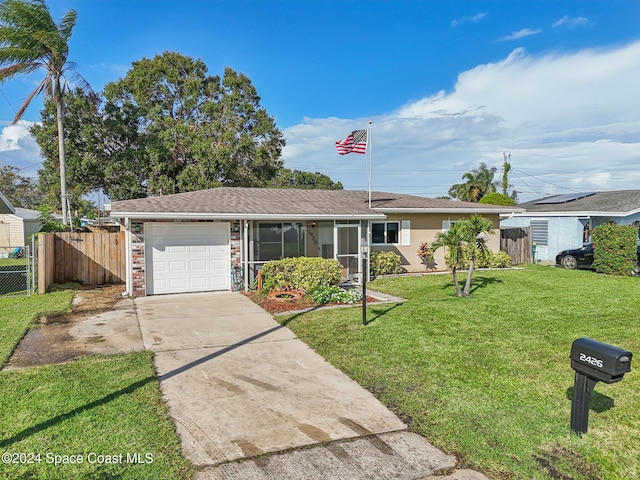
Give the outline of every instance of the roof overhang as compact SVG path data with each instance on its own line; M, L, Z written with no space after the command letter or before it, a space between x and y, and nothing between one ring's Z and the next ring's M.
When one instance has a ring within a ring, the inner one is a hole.
M640 213L640 209L629 211L628 212L610 211L581 211L561 212L555 211L537 212L525 211L522 213L516 213L512 216L521 217L625 217Z
M110 212L110 216L114 218L127 218L135 220L139 219L152 220L220 220L224 221L235 220L272 220L277 221L317 220L373 220L386 218L386 215L380 213L364 214L255 214L225 213L217 213L153 212Z
M15 213L15 209L8 199L0 192L0 214L13 214Z
M472 209L456 208L393 208L375 207L375 210L388 214L394 213L395 214L418 214L422 213L437 214L435 213L444 214L475 214L473 213L482 214L502 214L509 215L516 213L524 212L525 210L521 208L476 208Z

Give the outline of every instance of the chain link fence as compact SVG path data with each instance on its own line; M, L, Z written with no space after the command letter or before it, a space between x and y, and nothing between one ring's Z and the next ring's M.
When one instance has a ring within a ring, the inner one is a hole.
M0 246L0 297L11 296L29 296L34 292L35 276L35 247L26 245L28 246L8 247Z

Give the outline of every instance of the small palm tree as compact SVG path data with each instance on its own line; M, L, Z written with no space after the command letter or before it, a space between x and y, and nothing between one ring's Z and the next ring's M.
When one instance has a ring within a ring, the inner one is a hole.
M470 289L474 266L477 255L480 251L487 251L486 241L489 235L494 233L492 221L478 214L474 214L467 220L461 223L462 234L466 241L471 254L470 264L468 271L467 278L463 292L463 296L470 297Z
M462 259L464 246L466 245L463 228L463 222L458 222L453 224L449 230L445 232L437 232L435 239L431 246L434 252L442 247L448 249L448 261L449 265L452 269L453 278L457 296L460 297L463 295L457 276L457 269Z
M67 224L66 164L65 159L63 114L62 109L62 95L69 87L64 74L70 73L76 86L94 95L92 89L83 77L73 70L75 65L67 60L68 52L68 42L76 23L77 13L73 10L68 11L63 17L59 24L55 24L48 7L43 0L5 0L0 5L0 81L4 81L20 74L29 74L41 68L47 70L44 78L26 99L16 114L13 124L20 119L34 97L44 92L45 96L55 101L57 117L61 196L63 223Z

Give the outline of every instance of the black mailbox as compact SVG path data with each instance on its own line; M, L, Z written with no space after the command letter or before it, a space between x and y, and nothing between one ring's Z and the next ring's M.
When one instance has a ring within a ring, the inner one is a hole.
M632 353L623 349L588 338L580 338L573 342L570 355L572 367L575 371L575 377L571 413L571 430L580 435L587 432L590 396L597 382L614 383L622 380L624 374L631 370Z
M632 353L623 349L588 338L580 338L573 342L570 355L572 368L577 372L599 381L607 383L614 383L621 380L625 374L631 370L631 363Z

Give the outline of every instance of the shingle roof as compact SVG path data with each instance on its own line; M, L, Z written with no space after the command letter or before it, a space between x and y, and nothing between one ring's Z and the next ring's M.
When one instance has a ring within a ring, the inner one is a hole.
M539 212L560 213L578 213L609 214L614 213L624 215L629 215L640 211L640 190L623 190L621 191L613 191L597 192L594 194L563 203L536 203L536 202L552 200L553 196L543 198L520 204L517 206L526 209L527 213Z
M267 216L274 217L278 216L291 218L296 216L305 217L313 216L324 217L381 218L384 211L411 211L415 210L436 212L467 211L482 213L491 212L500 213L513 210L513 207L502 207L400 194L381 192L372 192L372 211L369 207L367 191L355 190L318 190L230 187L222 187L207 190L115 202L111 203L111 216L120 218L125 217L141 217L148 213L152 217L160 216L169 217L216 215L221 216L237 216L245 218Z

